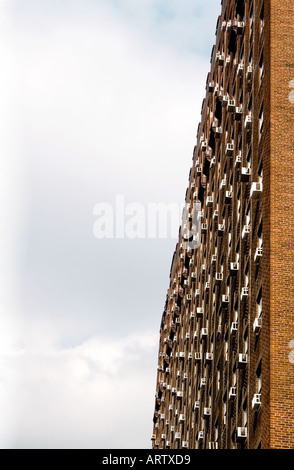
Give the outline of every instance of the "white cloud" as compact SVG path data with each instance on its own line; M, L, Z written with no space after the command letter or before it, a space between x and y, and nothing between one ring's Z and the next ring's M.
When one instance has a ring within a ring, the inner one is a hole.
M80 345L72 348L28 349L5 356L5 376L0 377L3 385L1 395L1 415L7 416L7 421L10 425L10 433L7 433L7 426L0 428L1 448L150 448L150 436L152 429L152 415L154 403L155 379L155 368L157 353L157 338L153 331L142 334L131 334L126 337L92 337ZM13 406L13 414L9 417L5 411L8 395ZM130 419L132 422L132 440L128 434Z

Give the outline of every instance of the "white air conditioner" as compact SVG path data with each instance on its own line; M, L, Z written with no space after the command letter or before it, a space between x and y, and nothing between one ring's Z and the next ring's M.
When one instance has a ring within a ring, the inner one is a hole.
M185 357L185 352L179 352L179 357L180 359L184 359Z
M261 404L261 394L254 394L252 401L252 409L257 410L260 408Z
M226 155L228 156L232 156L234 151L234 144L232 143L227 143L226 148Z
M192 295L191 294L187 294L186 296L186 300L189 301L193 300L192 299Z
M229 302L229 295L222 295L222 303L223 305L226 304L226 306Z
M155 446L159 446L159 441L157 440L155 440L155 444L154 442Z
M223 107L227 107L227 104L229 100L229 95L225 94L227 95L223 95L222 104Z
M180 318L178 316L175 321L177 323L175 324L180 324L181 322Z
M254 259L255 262L259 262L261 260L262 256L262 248L256 248Z
M151 440L155 440L156 438L156 434L152 434L151 436Z
M235 111L236 103L235 105L235 100L229 100L227 104L227 111L229 112L233 112Z
M205 141L203 141L201 145L201 149L202 151L206 151L207 149L207 142Z
M168 410L169 408L169 412L171 412L173 410L173 406L174 405L170 404Z
M198 434L198 441L201 440L203 440L204 434L204 432L203 431L199 431Z
M230 400L236 397L236 387L230 387L229 394L229 400Z
M204 418L209 418L211 415L211 408L204 408L203 415Z
M243 111L242 107L236 107L235 114L235 119L236 121L240 121L242 117Z
M213 196L207 196L206 205L207 207L211 207L213 204Z
M162 434L161 436L161 440L166 440L166 434Z
M249 293L249 291L248 287L243 287L241 291L241 301L244 302L242 301L247 300Z
M206 353L205 358L206 362L211 362L213 359L213 353Z
M170 372L170 368L166 368L165 372L167 373L165 374L169 374ZM167 388L169 387L168 385Z
M188 376L188 375L189 374L185 373L184 372L182 380L184 381L187 380Z
M237 34L242 34L245 27L245 22L241 21L242 22L238 21L237 26Z
M173 433L175 430L175 426L173 425L170 427L170 431Z
M231 275L233 275L237 273L239 269L239 263L235 262L231 262L230 265L230 271Z
M203 316L204 310L202 307L197 307L197 311L196 309L197 313L197 317L199 317Z
M182 447L184 448L188 448L188 441L182 441Z
M177 394L177 398L183 398L183 391L178 391ZM185 372L184 376L187 380L187 375Z
M242 167L241 172L241 176L240 174L241 180L241 182L248 182L250 178L251 172L251 168L249 167Z
M179 417L179 421L180 423L185 421L185 415L184 414L180 414Z
M211 449L218 449L218 443L216 442L209 442L208 444L208 448Z
M212 255L211 263L214 264L216 264L217 260L217 255Z
M202 223L201 226L201 231L203 232L207 231L207 224L206 223Z
M221 31L223 31L223 33L226 29L226 23L227 25L226 21L223 21L221 27Z
M165 419L165 414L160 414L160 420L164 421Z
M198 298L200 295L200 289L196 289L195 292L195 298Z
M206 282L205 287L205 291L208 291L210 288L210 282Z
M206 378L201 378L200 383L200 387L205 387L206 385Z
M215 277L216 284L218 284L223 281L223 273L217 273L216 272Z
M201 338L207 337L208 333L208 328L202 328L201 331Z
M208 86L208 90L209 92L213 92L214 90L214 82L209 82Z
M232 191L226 191L225 196L225 202L226 204L231 202L232 198L232 193L233 195Z
M237 75L240 76L242 75L244 68L244 64L242 63L240 63L237 68Z
M222 236L225 230L225 224L218 224L218 235L221 236Z
M252 78L253 70L252 66L250 64L247 68L246 75L247 80L250 80Z
M225 186L226 188L226 178L225 178L221 180L220 189L221 191L224 190Z
M223 66L224 64L225 58L224 54L222 54L218 53L217 57L217 61L220 66Z
M199 409L200 405L199 401L195 401L194 408L195 409Z
M170 441L166 441L166 447L170 447L170 443L171 445Z
M200 361L201 359L201 353L199 352L195 352L195 361Z
M250 112L245 118L245 120L244 125L245 129L250 129L252 126L252 116Z
M237 441L239 442L244 441L247 437L247 428L245 427L238 427L237 430Z
M226 25L226 30L228 33L231 29L232 25L231 21L228 21Z
M181 433L180 432L176 432L175 435L175 440L180 440L181 438Z
M247 354L238 353L240 354L238 354L237 363L237 368L242 369L246 367L247 363Z
M196 279L196 272L192 272L191 275L191 279L194 280Z
M253 324L253 330L255 334L259 334L262 327L262 318L260 317L256 317Z
M242 157L241 155L237 155L235 161L235 167L238 168L241 166L242 161Z
M176 394L177 390L174 386L172 389L172 394Z
M191 360L193 356L192 353L188 353L188 360Z
M244 239L249 235L250 231L250 225L244 225L243 229L242 230L242 239Z
M187 332L185 337L185 341L189 340L190 336L190 334L191 333Z
M216 127L215 132L215 138L220 138L222 133L222 127Z
M254 182L251 186L250 197L253 199L257 199L261 194L263 189L262 184L263 183Z

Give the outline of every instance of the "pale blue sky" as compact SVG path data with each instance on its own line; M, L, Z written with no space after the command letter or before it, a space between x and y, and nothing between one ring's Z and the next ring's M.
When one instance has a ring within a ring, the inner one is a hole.
M114 203L117 194L124 194L127 203L172 202L183 203L210 62L210 53L215 40L215 28L221 1L177 0L117 0L112 2L101 0L7 0L0 3L0 48L2 63L0 76L1 176L3 180L2 195L7 203L2 212L1 256L4 260L1 271L3 323L1 334L1 405L0 445L4 448L150 448L157 362L158 332L168 284L169 271L176 239L158 240L98 240L93 236L94 206L100 202ZM130 415L141 419L130 420Z

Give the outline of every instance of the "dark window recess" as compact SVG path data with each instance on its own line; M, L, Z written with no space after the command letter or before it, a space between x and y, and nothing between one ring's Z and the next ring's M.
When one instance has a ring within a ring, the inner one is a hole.
M203 204L203 201L205 189L202 185L200 185L198 193L198 197L199 201Z
M215 113L215 117L219 122L219 124L221 124L222 118L222 104L220 99L218 97L216 100Z
M209 145L213 151L214 153L215 149L215 134L211 128L209 140Z
M209 160L206 156L203 168L203 174L207 177L209 176L210 164L210 157Z
M244 19L245 5L245 1L243 0L237 0L236 5L236 15L240 15L242 21Z
M237 42L237 32L233 29L231 29L231 31L229 43L228 47L229 51L235 55L236 54Z

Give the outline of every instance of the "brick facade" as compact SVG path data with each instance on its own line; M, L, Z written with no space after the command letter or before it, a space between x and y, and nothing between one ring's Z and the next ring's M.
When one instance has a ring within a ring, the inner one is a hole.
M294 347L294 311L293 272L294 251L292 206L294 189L293 170L294 65L293 58L293 34L294 0L281 3L276 0L224 0L216 31L216 43L212 50L211 64L193 158L186 197L189 213L187 228L197 241L195 214L199 216L201 232L199 247L188 246L182 229L171 266L170 282L161 323L152 448L294 448L294 365L291 352Z

